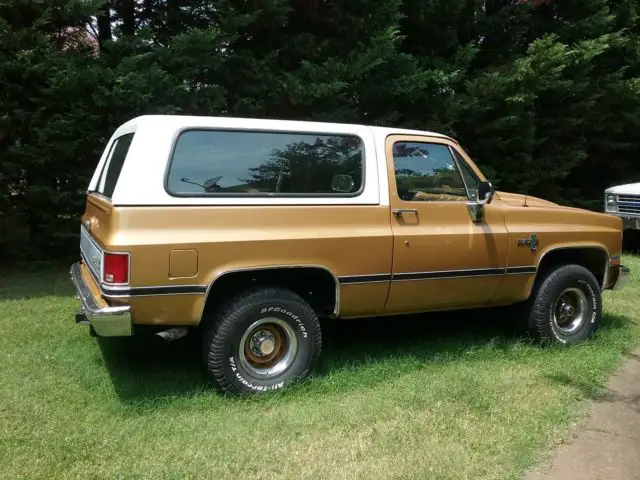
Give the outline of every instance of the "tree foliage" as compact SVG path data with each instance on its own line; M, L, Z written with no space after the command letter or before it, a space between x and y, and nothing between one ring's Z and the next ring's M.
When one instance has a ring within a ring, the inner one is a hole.
M552 200L600 209L603 188L613 184L640 180L638 129L640 120L640 0L260 0L207 2L202 0L4 0L0 8L0 258L49 258L76 251L77 220L83 205L83 191L111 131L129 118L150 112L305 119L380 124L439 131L456 136L499 188L541 195Z

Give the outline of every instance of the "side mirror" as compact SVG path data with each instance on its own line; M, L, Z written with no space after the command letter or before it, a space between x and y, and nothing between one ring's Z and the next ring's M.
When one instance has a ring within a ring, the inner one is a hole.
M478 201L489 204L492 200L495 191L491 183L487 181L483 181L478 183Z
M478 199L467 203L467 208L471 218L474 223L480 223L484 221L484 210L485 204L491 203L495 191L491 183L486 181L484 181L479 183L478 188Z

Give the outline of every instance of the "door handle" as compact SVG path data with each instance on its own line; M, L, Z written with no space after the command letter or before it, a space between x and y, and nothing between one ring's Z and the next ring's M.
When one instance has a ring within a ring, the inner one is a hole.
M400 216L404 214L411 214L409 213L416 214L417 216L418 211L417 209L392 209L392 213L396 216Z

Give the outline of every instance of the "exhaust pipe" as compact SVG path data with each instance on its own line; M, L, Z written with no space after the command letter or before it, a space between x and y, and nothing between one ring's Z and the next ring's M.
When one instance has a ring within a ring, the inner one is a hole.
M170 342L182 338L186 336L188 332L187 328L172 328L167 330L156 333L157 336L168 342Z

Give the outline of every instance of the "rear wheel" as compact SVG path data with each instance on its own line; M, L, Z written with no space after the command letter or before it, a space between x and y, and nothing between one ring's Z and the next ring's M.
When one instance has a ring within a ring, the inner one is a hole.
M585 268L579 265L564 265L551 270L535 287L531 297L525 305L528 330L537 338L545 343L574 344L593 335L601 323L601 296L599 284L593 274Z
M257 288L239 295L208 317L203 337L203 350L206 366L215 383L221 390L231 393L256 393L279 389L306 376L317 362L321 348L321 333L318 319L312 308L294 292L279 288Z

